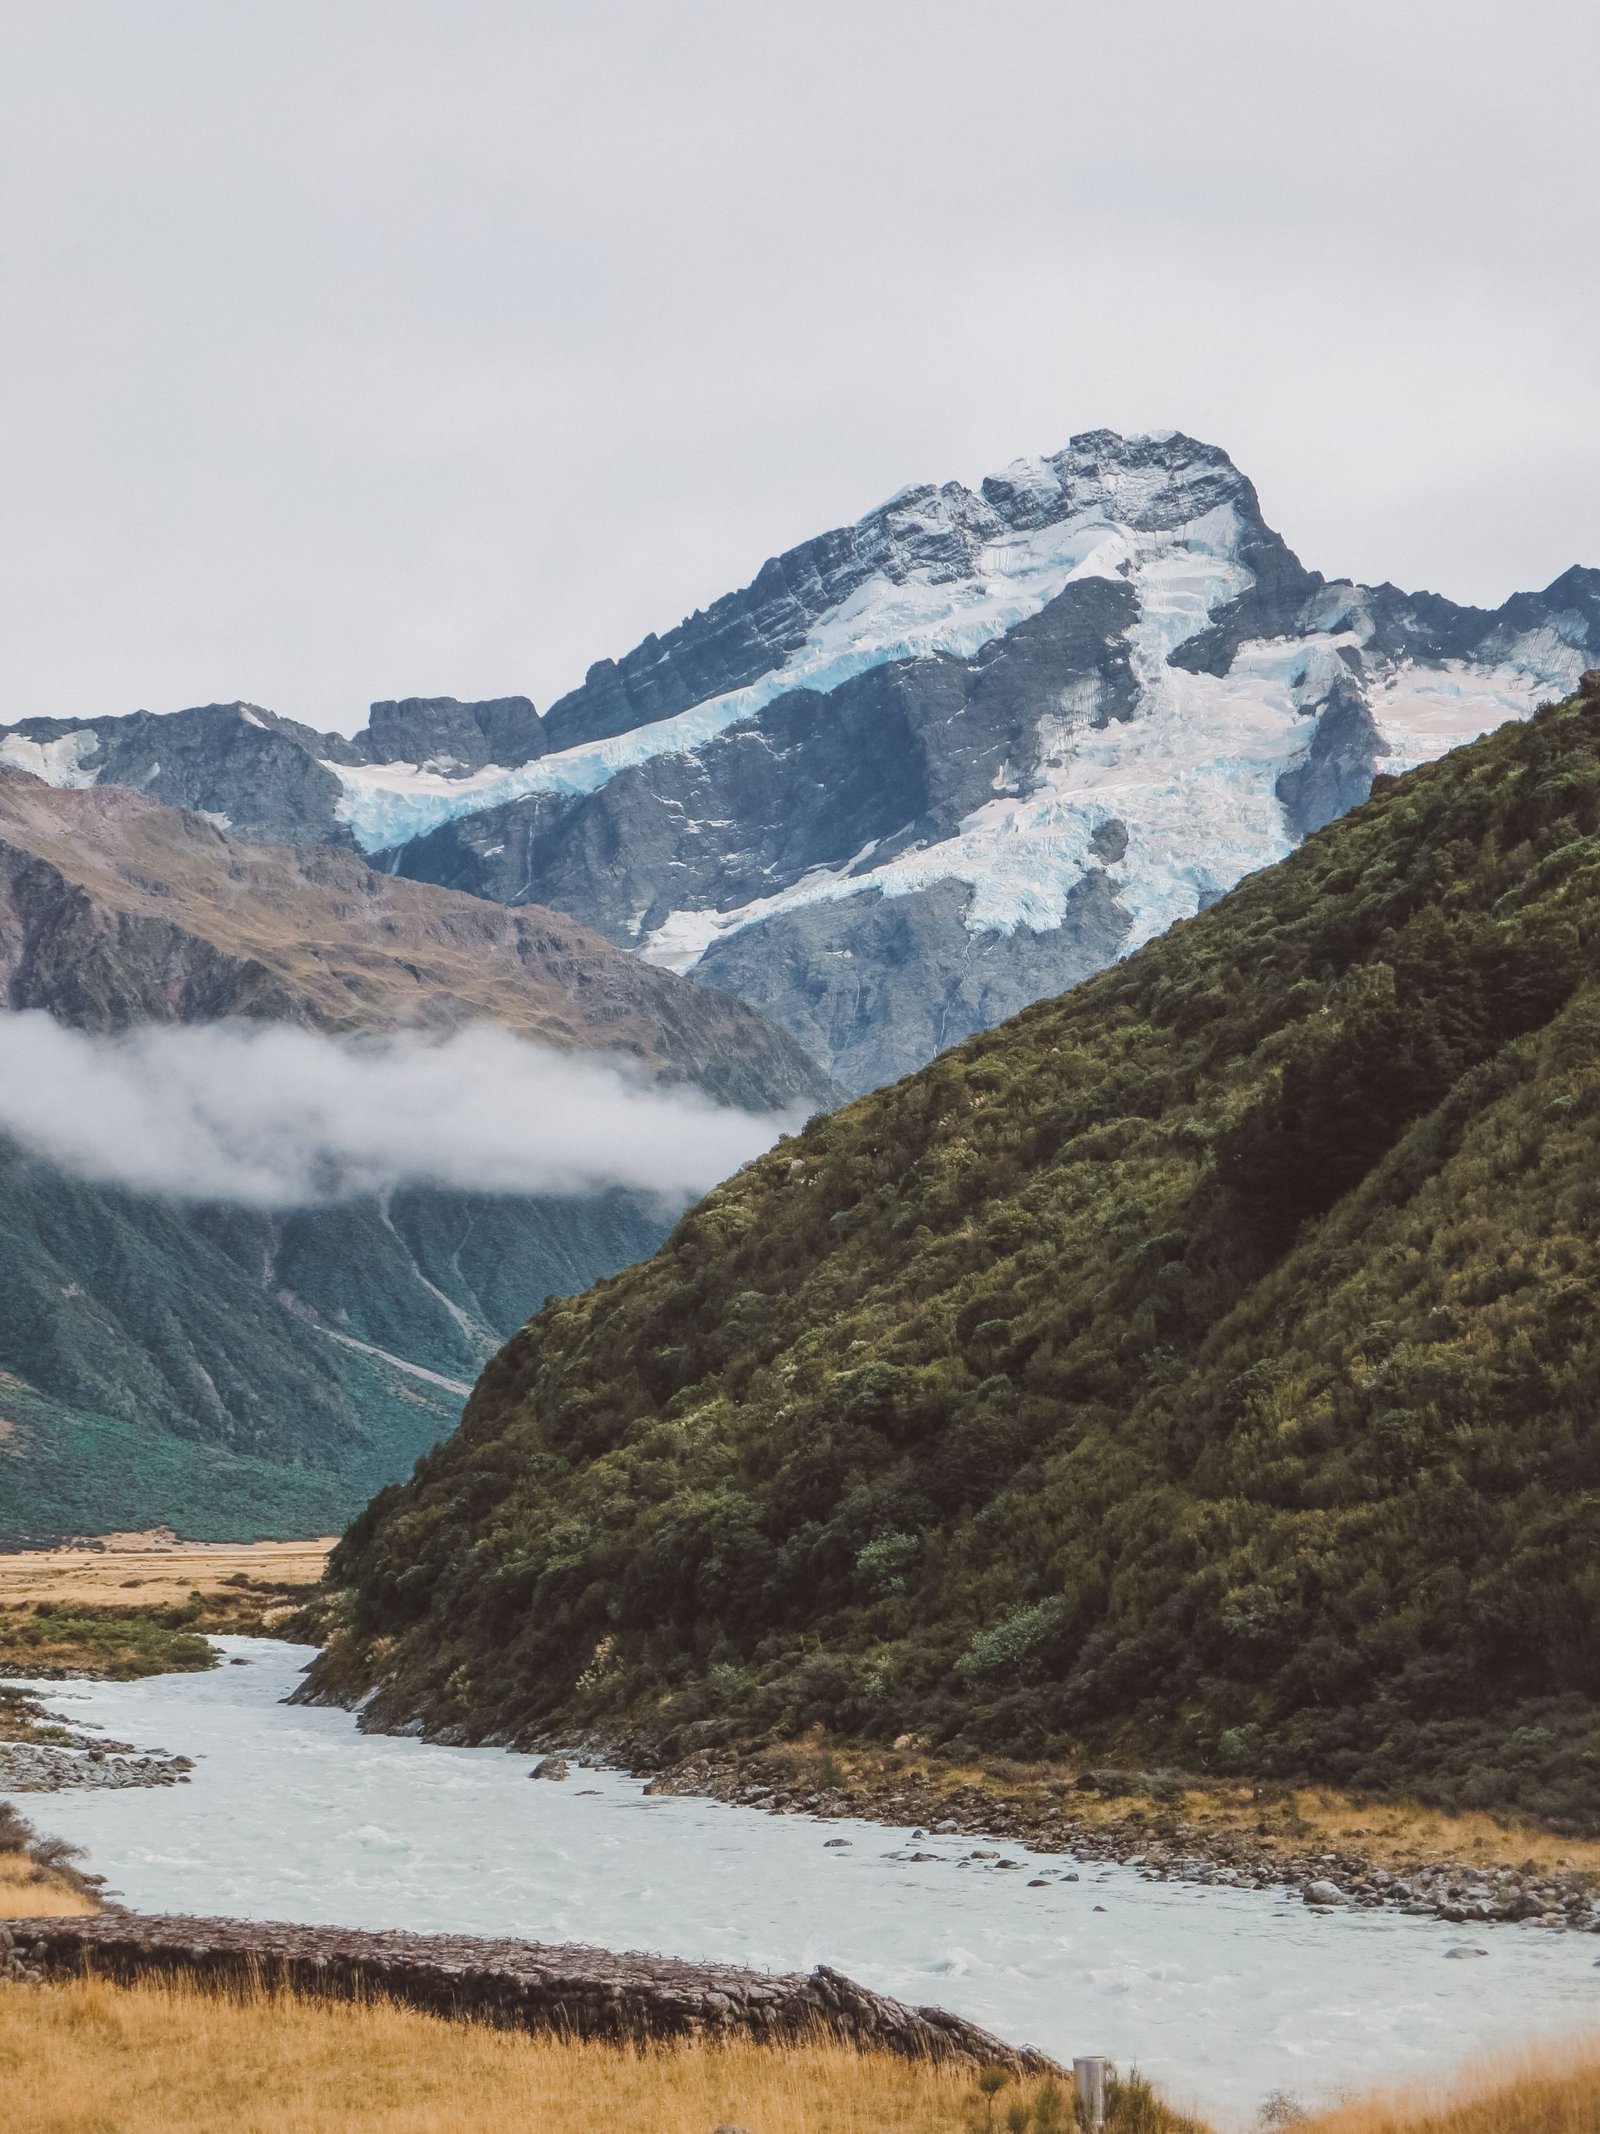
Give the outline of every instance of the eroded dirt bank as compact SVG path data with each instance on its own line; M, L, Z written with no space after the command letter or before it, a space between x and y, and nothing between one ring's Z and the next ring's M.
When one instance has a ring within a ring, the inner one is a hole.
M113 1909L94 1917L41 1919L0 1926L0 1976L50 1978L91 1972L123 1982L154 1976L179 1976L220 1985L274 1984L341 1999L376 1992L413 2007L532 2031L555 2030L579 2038L635 2041L714 2035L780 2042L825 2037L913 2057L1007 2066L1015 2072L1045 2072L1055 2065L1045 2055L1012 2046L964 2019L934 2007L915 2008L872 1992L826 1966L801 1974L765 1974L735 1967L573 1945L134 1913Z

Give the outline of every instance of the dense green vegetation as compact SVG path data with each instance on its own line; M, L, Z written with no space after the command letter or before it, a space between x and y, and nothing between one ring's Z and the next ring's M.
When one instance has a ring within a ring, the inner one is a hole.
M486 1370L459 1433L357 1521L334 1560L350 1616L321 1666L325 1685L381 1688L374 1713L480 1736L587 1727L673 1749L806 1728L1059 1754L1116 1743L1226 1771L1309 1775L1600 1826L1600 995L1600 700L1579 697L1378 790L1369 804L1125 963L790 1139L689 1212L653 1260L543 1310Z
M122 1682L162 1672L206 1670L216 1665L216 1651L195 1626L206 1614L202 1597L196 1592L187 1605L161 1610L67 1605L48 1602L0 1610L0 1669L13 1674L80 1673Z
M364 1501L359 1478L330 1467L295 1466L181 1438L158 1426L51 1401L9 1374L0 1375L0 1547L72 1536L170 1526L192 1539L244 1541L265 1537L292 1538L336 1531L352 1500ZM449 1427L444 1413L422 1410L410 1457ZM396 1467L402 1465L403 1444L379 1440Z
M190 1538L243 1539L331 1532L452 1428L466 1383L535 1302L653 1250L668 1225L656 1203L620 1192L567 1201L420 1191L275 1216L239 1208L187 1207L67 1178L0 1145L0 1544L167 1524ZM329 1337L328 1327L437 1375L443 1384Z

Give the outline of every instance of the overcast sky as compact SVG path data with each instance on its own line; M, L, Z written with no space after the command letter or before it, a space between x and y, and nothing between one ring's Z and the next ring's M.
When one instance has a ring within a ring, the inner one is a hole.
M543 708L587 667L750 577L766 555L867 510L907 481L980 475L1086 428L1181 428L1225 445L1258 485L1267 514L1311 565L1488 602L1600 556L1600 13L1591 0L983 0L80 0L0 0L0 719L244 698L349 729L381 695L531 693Z

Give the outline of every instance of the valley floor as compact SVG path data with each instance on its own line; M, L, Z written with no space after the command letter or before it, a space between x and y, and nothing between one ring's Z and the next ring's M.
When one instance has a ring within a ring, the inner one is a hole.
M0 1554L0 1673L45 1678L79 1675L125 1680L156 1672L201 1669L214 1663L205 1633L277 1634L318 1587L334 1538L244 1544L183 1542L161 1534L115 1534L56 1548ZM34 1738L0 1696L0 1740Z
M315 1585L321 1578L336 1537L248 1543L194 1543L155 1534L111 1534L55 1548L0 1553L0 1607L67 1602L168 1607L185 1603L194 1591L217 1602L245 1590L274 1595Z

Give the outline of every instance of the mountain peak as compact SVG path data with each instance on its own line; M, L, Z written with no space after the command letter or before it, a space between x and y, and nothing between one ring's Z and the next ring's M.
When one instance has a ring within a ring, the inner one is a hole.
M23 726L0 738L0 754L62 785L116 779L205 812L251 836L349 844L395 870L504 902L553 904L662 966L724 987L771 1014L857 1088L892 1076L1191 915L1366 792L1376 763L1394 771L1446 751L1568 689L1600 652L1600 572L1579 567L1492 610L1309 571L1262 515L1254 487L1222 448L1175 430L1132 436L1093 428L980 480L912 483L861 517L769 558L746 584L616 658L602 660L540 720L530 700L382 699L358 736L324 736L248 706L204 707L171 718Z

